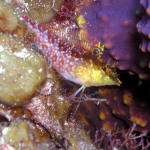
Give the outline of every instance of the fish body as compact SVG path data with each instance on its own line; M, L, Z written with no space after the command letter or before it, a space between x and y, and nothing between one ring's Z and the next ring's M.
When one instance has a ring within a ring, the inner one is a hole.
M40 51L41 51L48 61L49 65L49 67L52 67L66 79L78 84L82 85L86 87L92 86L96 86L109 85L118 84L118 82L113 80L107 75L106 75L104 70L94 63L92 59L86 59L83 57L75 53L74 55L73 51L78 48L76 47L69 41L64 41L50 31L51 30L44 29L44 27L35 23L33 23L29 20L25 18L23 18L27 26L28 30L29 31L34 33L35 34L34 39L34 43Z

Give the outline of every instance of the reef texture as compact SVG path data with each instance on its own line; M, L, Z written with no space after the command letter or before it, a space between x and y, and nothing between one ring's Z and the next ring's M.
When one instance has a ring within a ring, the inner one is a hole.
M140 16L143 11L139 1L135 0L121 0L123 1L117 0L114 1L110 0L103 0L99 1L90 1L88 5L84 6L80 11L85 20L87 25L85 30L87 30L89 36L92 36L97 38L105 47L103 58L108 64L116 66L118 69L123 70L127 70L133 72L138 73L139 77L143 79L148 77L148 57L139 51L139 46L140 38L137 31L136 26L140 18ZM84 31L84 26L83 29Z
M22 149L26 149L35 150L33 149L42 150L47 150L51 149L52 150L56 150L56 144L52 141L49 139L49 135L41 128L40 128L37 126L30 121L18 119L18 120L11 121L10 125L9 123L5 121L6 122L1 123L0 130L1 135L0 140L1 146L0 144L0 149L4 149L3 150L6 148L8 150ZM40 132L39 128L40 129L42 130Z
M26 15L27 16L36 22L41 23L49 22L57 13L57 10L58 12L60 8L63 3L63 0L47 0L43 1L37 0L20 1L16 0L11 0L7 1L4 2L8 3L13 8L14 8L16 14L18 14L18 16Z
M27 45L21 40L10 35L2 34L0 32L0 86L0 101L12 105L19 105L23 103L30 98L35 94L37 89L39 89L40 85L46 80L46 65L45 60L42 56L37 53L33 52L33 50L29 49Z
M19 138L21 133L26 137L22 144L26 146L33 146L33 149L38 149L34 143L36 142L40 143L39 141L42 137L46 145L47 141L54 149L71 150L81 149L88 150L94 150L106 147L104 148L107 150L113 150L115 147L119 149L126 149L137 150L138 148L143 150L147 150L150 146L148 141L149 137L148 133L150 128L149 111L149 105L145 105L144 100L141 104L141 98L138 102L138 98L129 90L125 88L115 87L107 87L99 88L87 89L86 93L81 97L77 97L74 99L68 96L73 92L77 90L73 85L68 86L66 82L62 82L59 77L54 70L50 70L47 75L47 81L41 88L35 96L27 104L22 107L8 107L5 105L0 105L1 120L0 125L3 122L11 122L11 124L4 127L2 126L2 131L8 131L0 137L6 141L3 144L3 146L17 147L20 142ZM31 140L30 137L33 134L37 134L38 130L35 129L37 126L40 131L40 135L43 135ZM19 134L14 134L16 128L20 131ZM20 124L24 127L21 129L16 127L21 125ZM50 136L45 139L45 134ZM45 145L40 145L42 149L47 149L42 147ZM11 140L12 135L15 140ZM32 132L28 134L28 130ZM30 145L26 145L29 141ZM30 123L31 121L34 125ZM27 125L29 126L27 130ZM105 99L105 101L101 100ZM31 126L35 126L34 128ZM46 132L42 130L46 130ZM44 140L43 138L44 133Z
M149 32L150 34L150 26L149 28L150 20L150 5L148 0L140 0L141 5L142 5L145 10L145 11L140 21L139 21L137 25L137 29L141 36L141 42L140 47L141 51L148 55L149 55L149 59L150 57L150 36ZM150 68L150 61L148 61L148 68Z
M39 23L44 23L50 20L48 28L53 29L53 33L63 39L75 44L79 37L78 32L85 30L91 38L95 38L106 46L102 57L109 65L118 67L119 77L122 83L120 86L87 87L83 93L79 93L76 97L71 96L81 87L65 80L53 69L48 67L41 55L34 52L34 50L39 52L37 48L31 44L35 35L26 32L26 26L19 19L14 11L15 8L12 2L19 2L18 0L14 1L9 0L7 5L4 1L0 2L0 26L0 33L2 38L0 48L1 58L2 56L4 61L4 52L11 56L15 56L23 51L32 47L33 50L25 54L33 53L32 62L27 56L27 61L24 57L11 62L11 65L0 63L0 76L5 77L9 74L3 74L2 64L10 69L8 69L11 75L13 73L14 78L8 77L7 81L13 81L13 90L20 85L25 92L26 89L32 92L24 104L24 98L19 105L14 106L14 100L9 103L4 103L4 101L0 101L0 150L29 149L34 150L45 150L49 149L56 150L98 150L102 149L107 150L146 150L150 149L150 120L149 116L150 112L150 106L149 102L150 96L149 88L150 80L139 80L138 76L143 79L149 76L148 62L149 52L147 45L140 52L139 43L145 38L147 43L149 40L148 32L149 10L148 1L144 0L140 2L136 0L80 0L65 0L61 4L62 0L54 0L41 2L47 4L47 8L36 10L39 12L45 12L50 5L48 2L59 2L58 12L53 11L48 14L48 20L40 20L44 18L40 18ZM25 74L21 67L29 63L30 68L33 64L34 71L39 70L41 72L38 67L43 66L44 73L42 82L38 77L33 75L33 79L41 83L33 89L35 90L29 90L32 87L33 81L29 74L34 73L27 70L27 79L16 75L16 69L18 69L18 74L25 76ZM86 22L86 26L79 26L77 21L78 15L82 15ZM11 44L10 40L13 40L17 38L20 44L23 39L24 45L20 45L16 42ZM4 47L10 45L15 47L10 49L14 51L3 50ZM10 89L10 84L7 84L6 91L6 97ZM89 55L89 51L85 51L88 60L93 53ZM31 4L27 12L32 12L32 6ZM16 62L18 64L15 68L10 66ZM36 0L27 2L36 4ZM35 57L40 57L43 61L39 61ZM14 84L20 79L19 85ZM3 13L8 9L9 11L3 15ZM11 60L9 56L6 60ZM4 37L7 37L7 43L6 41ZM87 40L91 39L87 36ZM25 63L20 63L21 60ZM28 85L24 87L29 81ZM72 53L76 54L73 50ZM144 15L144 17L138 17ZM143 20L145 17L145 23ZM134 72L138 74L130 73Z
M26 136L23 142L24 146L32 146L32 149L38 149L34 144L37 140L38 143L39 138L43 139L42 136L36 137L32 140L28 136L27 125L20 123L23 125L22 128L18 128L20 120L28 120L33 122L35 126L41 127L41 131L44 135L43 129L46 129L47 133L49 136L48 140L42 142L46 142L47 146L53 143L53 149L72 150L80 149L81 150L96 150L97 148L91 140L89 136L81 123L76 121L70 114L70 109L71 103L69 102L67 97L61 94L62 87L61 83L56 75L54 70L52 70L48 73L47 81L43 86L39 92L39 94L35 95L28 104L24 105L23 109L20 107L8 108L7 106L1 105L0 110L0 114L4 118L0 120L9 120L12 125L10 125L9 130L6 134L1 137L5 139L7 137L4 144L10 145L12 147L17 147L20 142L18 137L23 134ZM37 130L31 127L31 133L36 134ZM17 127L20 132L15 134ZM48 144L51 140L55 142ZM13 136L14 140L11 140ZM44 146L44 143L40 146ZM14 125L15 123L15 127L13 127ZM40 148L43 149L47 148Z
M99 92L101 96L106 98L107 99L106 103L104 103L101 105L100 114L99 116L102 121L103 119L103 128L111 131L114 127L114 125L113 124L117 121L111 121L110 116L112 115L121 120L126 122L126 125L131 125L132 122L136 124L137 124L137 130L145 132L147 131L148 132L150 127L149 116L150 110L149 112L148 106L141 102L139 104L139 102L138 98L131 93L132 92L126 89L120 89L116 87L112 90L111 88L103 88L99 89ZM114 120L116 120L115 118Z

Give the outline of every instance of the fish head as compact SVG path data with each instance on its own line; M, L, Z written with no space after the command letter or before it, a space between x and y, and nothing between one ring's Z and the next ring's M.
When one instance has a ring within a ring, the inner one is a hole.
M101 66L97 64L94 63L93 60L90 60L87 64L87 62L82 65L81 65L77 67L76 68L73 72L73 77L74 79L78 79L79 82L80 80L80 84L85 86L86 87L94 86L98 86L115 85L120 85L121 82L120 81L114 72L114 75L112 70L111 73L109 69L109 74L102 66ZM106 68L108 69L110 68Z

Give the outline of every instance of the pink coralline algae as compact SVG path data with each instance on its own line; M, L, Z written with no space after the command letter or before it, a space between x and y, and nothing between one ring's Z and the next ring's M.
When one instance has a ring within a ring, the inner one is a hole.
M97 38L105 47L103 58L107 63L111 65L115 65L118 69L123 70L127 70L138 74L140 78L147 78L149 69L148 71L147 69L148 63L148 59L139 49L140 36L137 31L136 25L140 19L141 14L143 13L143 9L142 8L139 1L135 0L114 0L116 1L108 0L102 0L100 1L92 1L88 4L90 5L85 6L80 10L82 15L86 21L87 25L85 30L87 30L89 35Z

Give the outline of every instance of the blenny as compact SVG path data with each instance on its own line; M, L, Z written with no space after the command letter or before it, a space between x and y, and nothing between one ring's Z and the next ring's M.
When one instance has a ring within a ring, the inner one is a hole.
M34 43L39 50L41 51L48 61L49 67L52 67L66 79L78 84L79 84L85 87L95 86L112 85L119 85L120 83L119 79L118 78L114 80L107 74L101 66L95 63L94 62L91 58L85 58L81 55L76 53L72 53L75 51L78 51L76 46L71 43L73 42L60 39L59 37L49 30L45 29L43 25L40 25L36 23L34 23L26 17L24 17L20 18L24 21L27 26L28 31L34 33ZM98 42L96 49L100 49L101 48L99 43Z

